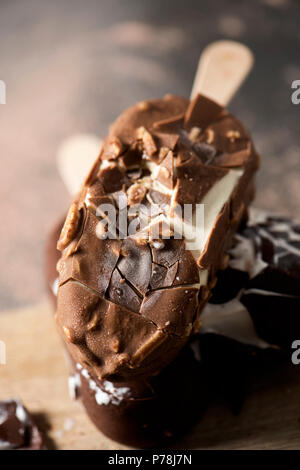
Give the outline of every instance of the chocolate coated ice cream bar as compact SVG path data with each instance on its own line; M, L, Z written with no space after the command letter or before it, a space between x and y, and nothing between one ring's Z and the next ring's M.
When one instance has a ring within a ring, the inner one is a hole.
M254 195L254 175L259 165L259 159L248 134L240 122L219 105L199 94L191 101L171 95L161 99L142 102L125 111L111 127L100 154L78 196L71 206L58 242L61 258L58 263L59 272L57 322L72 358L98 380L108 379L116 383L157 374L173 360L189 339L200 327L200 314L216 281L216 272L227 264L228 258L225 252L230 248L233 236L247 212L247 208ZM202 224L196 224L199 206L204 208ZM189 218L182 217L186 206L190 209Z
M73 372L69 382L71 395L75 398L80 396L90 417L100 429L114 439L134 445L149 445L181 433L201 415L212 392L222 394L236 411L245 397L245 388L258 367L275 367L286 355L290 359L292 342L300 337L300 298L299 291L300 265L299 224L288 218L251 209L248 222L242 225L234 238L232 247L228 252L229 260L227 268L218 272L219 281L212 291L212 296L202 312L202 326L197 334L192 336L187 345L171 365L152 379L120 384L115 384L92 377L87 370L78 363L73 363ZM60 254L56 249L56 241L61 230L62 222L55 228L49 239L47 253L47 283L50 294L56 307L57 275L55 266ZM189 403L181 414L177 404L180 400ZM162 419L155 419L158 408ZM176 419L172 418L176 408Z

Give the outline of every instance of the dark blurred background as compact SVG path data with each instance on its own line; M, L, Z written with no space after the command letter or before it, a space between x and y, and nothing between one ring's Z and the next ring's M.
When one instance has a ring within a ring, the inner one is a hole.
M252 132L257 148L262 155L262 167L258 179L257 206L274 210L300 218L300 107L291 103L291 82L300 78L300 2L296 0L209 1L191 0L182 1L100 0L0 0L0 78L7 84L7 105L0 105L0 150L1 160L0 183L0 262L0 310L16 307L39 301L44 292L43 267L43 251L47 232L68 205L68 195L58 175L55 161L57 149L63 139L75 133L86 132L104 136L110 123L125 108L139 100L161 96L168 92L188 96L201 49L210 42L222 38L238 39L248 45L254 52L256 58L255 69L229 107Z

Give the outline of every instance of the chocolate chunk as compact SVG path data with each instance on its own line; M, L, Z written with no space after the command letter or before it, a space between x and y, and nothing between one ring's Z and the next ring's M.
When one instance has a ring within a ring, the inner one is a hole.
M162 184L169 189L173 189L174 185L174 167L175 165L174 160L174 156L172 151L169 151L165 158L163 160L160 164L156 179Z
M18 399L10 399L12 400L0 401L0 450L11 450L15 449L32 450L40 450L43 446L43 439L36 425L26 409Z
M138 141L134 142L120 158L119 161L120 161L120 165L127 169L134 167L137 168L140 163L142 156L142 151L141 146Z
M169 239L171 240L163 240L163 248L157 248L152 245L152 253L153 259L157 264L170 269L170 272L176 265L176 275L173 284L176 285L195 284L199 283L199 269L195 260L191 252L185 249L181 240Z
M198 157L194 152L181 150L178 155L176 163L176 167L177 181L175 189L176 194L175 201L180 205L201 203L201 202L206 194L213 186L218 181L227 174L227 170L212 166L203 165Z
M171 240L165 239L163 248L155 248L155 246L152 246L152 258L154 263L167 267L170 267L180 260L182 253L184 249L184 243L182 240L170 239Z
M100 182L104 188L107 193L112 193L121 189L123 184L127 183L126 175L119 169L116 163L110 163L109 165L102 168L100 168L98 176Z
M104 160L114 160L118 158L122 153L124 151L124 147L123 144L120 139L116 136L113 136L109 141L105 143L101 157Z
M163 287L164 281L166 277L168 270L169 269L165 267L154 263L152 265L152 272L150 282L150 286L152 290L155 289Z
M177 134L183 126L184 120L184 116L185 115L181 114L180 115L172 117L167 118L160 121L155 122L153 126L154 130L157 132L171 134Z
M150 158L155 154L157 153L157 146L155 142L155 140L151 134L145 127L142 126L137 129L137 138L143 142L143 148L145 152Z
M161 148L164 147L168 149L173 151L174 150L179 139L179 136L176 134L171 134L155 132L154 136L159 143L159 147Z
M220 116L223 111L223 107L219 105L215 102L204 96L198 94L190 103L186 111L184 121L184 127L188 130L195 126L196 126L202 129L206 128L210 123L214 121Z
M178 266L175 279L174 280L174 285L195 284L199 283L199 269L191 252L186 250L182 250L178 262Z
M142 302L142 297L127 283L125 278L121 276L120 272L116 269L115 269L111 278L108 290L107 291L107 298L116 304L125 306L127 309L138 313Z
M150 285L151 290L153 290L165 287L170 287L173 285L178 269L178 261L174 265L168 268L154 263L152 265L152 272L151 276Z

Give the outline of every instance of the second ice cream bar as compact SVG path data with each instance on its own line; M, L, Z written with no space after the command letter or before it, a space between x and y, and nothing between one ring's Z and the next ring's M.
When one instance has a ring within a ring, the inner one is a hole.
M279 348L290 351L293 342L299 338L300 330L300 294L299 290L300 274L300 225L289 218L266 212L252 209L247 223L234 237L233 246L229 252L230 258L227 269L218 274L219 281L214 290L210 302L205 308L202 318L203 322L202 334L214 334L234 340L242 344L262 349L273 348Z
M174 358L186 343L192 333L198 331L201 323L199 316L210 295L211 288L216 284L216 272L227 265L228 257L224 252L230 248L233 236L244 217L254 194L253 177L259 165L259 159L248 134L240 122L219 105L199 94L192 102L169 94L163 99L141 102L124 112L111 127L100 154L80 193L70 208L58 244L62 256L58 264L59 277L57 322L72 358L100 380L125 381L156 374ZM201 227L196 223L199 204L204 210ZM182 217L188 204L189 218Z

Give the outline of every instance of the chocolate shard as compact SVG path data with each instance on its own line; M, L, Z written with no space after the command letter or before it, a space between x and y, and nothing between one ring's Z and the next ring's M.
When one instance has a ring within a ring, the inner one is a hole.
M161 148L166 148L173 151L175 148L179 139L179 135L175 134L176 133L171 134L156 132L155 131L154 135L159 144L160 149Z
M69 279L73 279L81 282L101 295L104 295L108 287L112 273L117 263L120 254L121 244L120 240L108 239L101 239L97 234L99 220L92 212L88 211L81 238L78 242L76 252L71 256L67 258L62 257L59 262L60 278L60 283L64 283Z
M156 154L158 149L154 138L148 130L143 126L142 126L137 129L137 139L141 140L143 144L143 149L148 157L152 157Z
M131 145L126 151L119 159L120 165L126 169L134 168L138 168L139 165L141 161L142 156L141 147L138 141L134 141Z
M171 134L177 134L179 131L183 126L184 120L184 116L185 115L181 114L180 115L172 117L170 117L154 123L153 128L155 132Z
M145 294L148 288L151 274L151 265L152 263L150 250L147 245L140 246L132 238L128 238L123 241L121 247L121 256L118 262L117 266L123 277L133 285L136 290L142 294Z
M199 283L199 270L194 258L191 252L186 250L182 250L180 257L178 261L178 265L175 279L174 280L174 285L197 284Z
M180 260L182 253L184 249L184 243L182 240L178 240L171 238L173 239L167 239L163 240L163 247L156 248L155 245L151 245L152 253L152 259L154 263L167 267L170 267Z
M150 289L153 290L159 289L165 287L171 287L174 283L176 275L178 270L178 266L179 262L176 262L174 265L168 268L154 263L152 265L152 272L150 282Z
M178 205L201 203L204 197L211 188L223 177L227 174L227 170L213 166L209 166L203 165L197 155L193 151L181 150L178 154L176 162L176 169L177 181L175 189L176 193L175 200Z
M98 175L99 181L104 188L107 193L112 193L121 189L124 184L127 184L128 181L125 173L120 170L116 163L109 163L107 166L100 168Z
M124 146L121 140L121 139L116 136L114 136L104 143L103 150L101 154L101 158L104 160L115 160L125 151Z
M175 176L174 175L174 170L175 164L174 159L174 155L172 151L169 151L165 158L163 160L160 164L156 179L163 185L169 189L173 189L174 185Z
M116 304L125 306L127 309L138 313L142 302L142 298L128 283L124 277L123 278L118 270L119 269L115 269L111 278L109 286L107 292L107 298Z
M202 95L198 94L190 103L186 111L184 121L184 127L188 130L195 126L204 129L212 122L219 118L224 110L224 108L208 98Z
M141 315L152 321L161 329L170 333L181 336L190 335L198 304L198 289L189 287L172 287L148 293L144 299L140 311Z
M26 408L22 404L20 400L16 399L0 401L0 450L12 450L16 449L25 450L39 450L44 448L43 439L40 432Z

